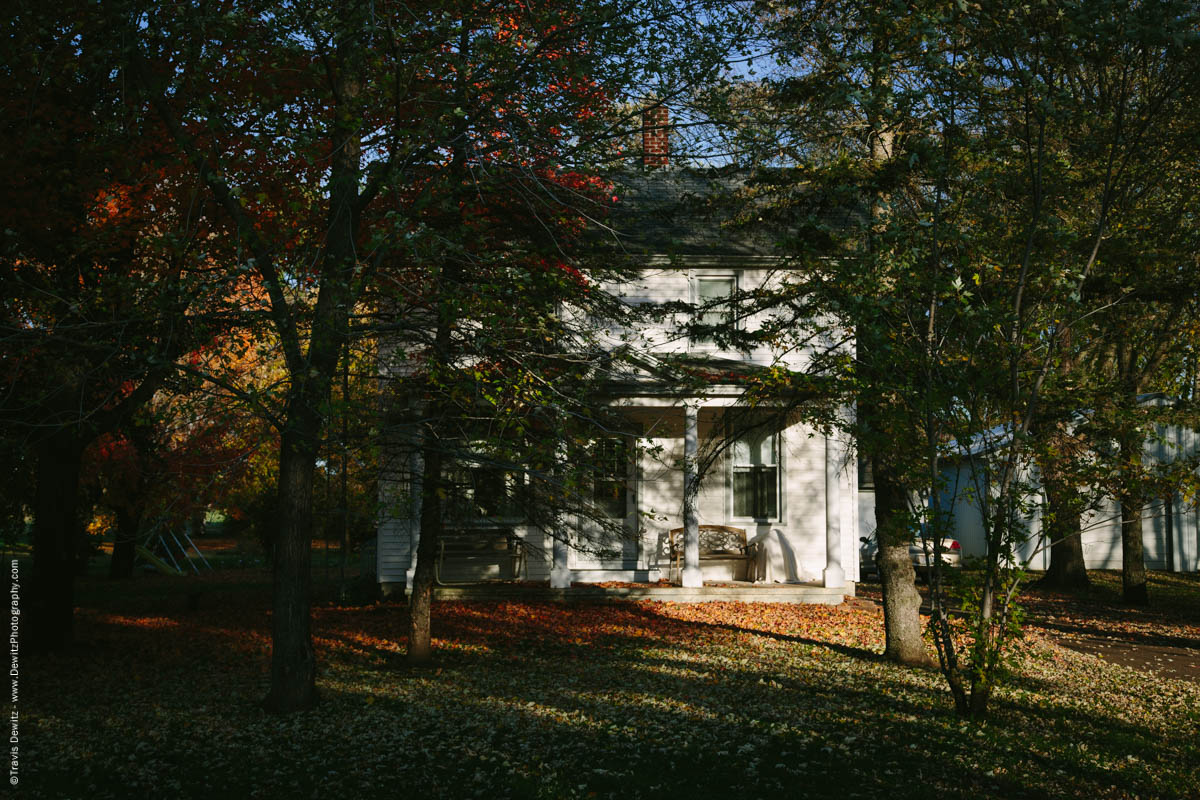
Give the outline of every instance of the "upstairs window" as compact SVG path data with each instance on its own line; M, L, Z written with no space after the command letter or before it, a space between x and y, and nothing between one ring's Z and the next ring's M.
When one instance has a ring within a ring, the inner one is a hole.
M778 517L779 509L778 497L779 493L778 438L774 432L765 431L746 434L735 441L732 454L733 517L766 519Z
M694 282L694 302L697 309L697 322L710 326L730 326L735 322L733 298L737 290L737 281L735 275L697 276ZM691 340L694 345L712 345L714 341L712 335L694 335Z

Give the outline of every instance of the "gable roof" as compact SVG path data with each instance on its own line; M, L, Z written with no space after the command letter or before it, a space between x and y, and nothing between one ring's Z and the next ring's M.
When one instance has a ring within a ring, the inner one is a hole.
M637 173L623 173L614 177L618 199L611 220L617 247L630 253L647 254L726 256L766 256L776 253L775 236L762 226L739 225L738 215L746 206L734 199L746 185L747 174L743 172L666 168Z
M629 254L757 258L779 256L787 239L798 237L829 236L829 230L853 228L857 215L837 200L812 193L793 171L780 169L751 170L717 169L697 169L675 166L645 171L625 171L612 174L617 199L610 220L609 245Z
M947 455L953 458L969 458L1006 448L1012 440L1011 424L1006 423L974 434L966 443L953 440L947 443ZM1135 399L1137 407L1173 407L1181 402L1180 398L1170 396L1160 392L1138 394ZM1069 421L1071 426L1087 425L1090 421L1094 410L1089 408L1074 411L1070 415Z

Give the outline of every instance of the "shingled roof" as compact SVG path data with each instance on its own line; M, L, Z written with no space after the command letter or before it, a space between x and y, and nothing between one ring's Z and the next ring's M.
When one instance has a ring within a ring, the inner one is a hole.
M623 173L613 177L617 199L610 222L613 230L613 244L621 250L636 254L754 256L770 255L774 249L774 238L760 226L747 226L741 218L739 194L745 190L746 173L668 168L636 173Z
M609 244L626 253L676 256L757 257L781 255L781 242L818 226L846 227L851 221L847 211L822 209L815 197L796 201L797 191L780 171L752 173L746 170L671 168L621 173L613 176L617 200L610 221ZM790 199L784 203L777 203L783 193Z

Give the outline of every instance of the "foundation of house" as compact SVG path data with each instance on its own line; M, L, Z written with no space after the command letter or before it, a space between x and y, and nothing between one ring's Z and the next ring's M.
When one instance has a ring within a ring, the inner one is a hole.
M577 583L568 588L551 588L547 582L487 582L465 585L434 587L434 600L515 600L570 603L579 602L615 602L649 600L680 603L733 602L839 605L856 593L853 581L835 588L827 588L818 583L756 583L732 581L706 581L703 586L691 588L660 583L650 584L615 582L596 584ZM385 596L404 596L404 584L385 584L380 585Z

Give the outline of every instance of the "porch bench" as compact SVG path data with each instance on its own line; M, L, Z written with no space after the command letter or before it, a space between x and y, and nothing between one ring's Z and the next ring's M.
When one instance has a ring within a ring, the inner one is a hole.
M464 572L472 569L485 570L490 567L496 567L498 579L516 579L526 572L528 547L510 528L467 528L444 532L439 539L435 570L435 584L444 586L474 583L489 579L485 577L465 580L448 581L443 578L448 562L452 572Z
M752 571L757 561L757 544L747 541L745 529L730 526L699 524L699 558L702 568L705 562L738 561L745 563L744 575L751 580ZM673 575L681 575L684 555L684 527L669 530L669 540Z

